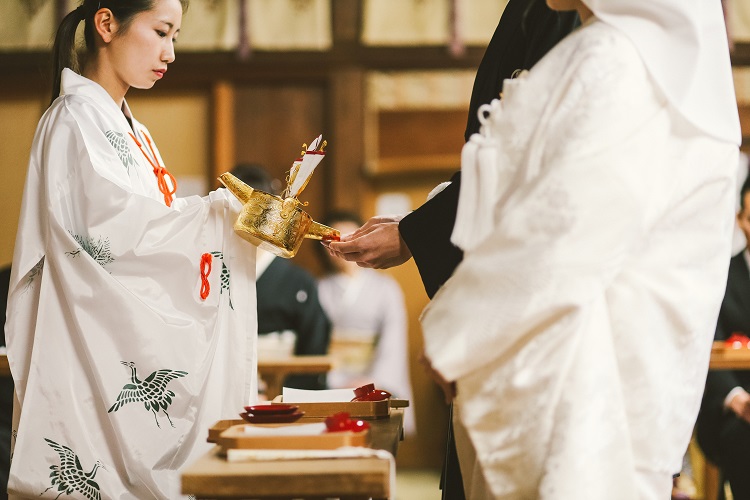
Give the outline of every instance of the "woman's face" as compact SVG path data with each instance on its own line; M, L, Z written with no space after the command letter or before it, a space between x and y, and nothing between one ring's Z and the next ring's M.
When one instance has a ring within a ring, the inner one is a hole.
M114 75L126 89L132 87L143 89L151 88L166 73L168 64L175 60L174 44L181 26L182 6L179 0L155 0L153 9L136 14L125 32L117 32L107 48Z

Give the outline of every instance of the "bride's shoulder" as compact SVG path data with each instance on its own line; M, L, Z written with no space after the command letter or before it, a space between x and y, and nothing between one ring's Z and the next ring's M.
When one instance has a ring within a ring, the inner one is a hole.
M571 46L567 49L572 57L580 61L597 60L601 62L608 61L608 66L614 65L629 68L633 65L642 65L642 60L634 44L625 34L616 28L602 21L595 20L581 27L581 28L570 36Z

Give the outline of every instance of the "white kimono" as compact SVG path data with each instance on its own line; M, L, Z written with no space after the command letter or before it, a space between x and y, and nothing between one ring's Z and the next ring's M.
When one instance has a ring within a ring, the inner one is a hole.
M9 486L11 493L34 498L55 498L63 492L79 499L173 499L181 497L179 470L207 451L206 430L218 419L235 418L249 399L254 399L258 386L245 395L245 376L257 379L256 365L247 366L245 352L255 350L252 336L246 341L246 330L256 331L254 248L234 234L231 227L240 206L236 199L223 188L205 197L177 198L170 209L157 186L157 180L145 155L152 153L147 130L133 118L131 127L124 114L101 86L66 69L62 78L62 94L41 118L32 148L13 263L6 329L8 356L16 390L13 452ZM163 162L154 148L151 161ZM135 132L143 151L129 134Z
M501 499L669 499L672 473L679 472L700 403L718 310L723 295L730 254L738 146L706 136L677 115L654 85L628 37L596 19L562 41L529 72L505 84L503 99L485 109L483 133L474 136L463 149L461 197L453 241L465 250L465 258L422 315L426 353L446 379L457 381L458 435L466 429L478 461L468 498L491 497Z

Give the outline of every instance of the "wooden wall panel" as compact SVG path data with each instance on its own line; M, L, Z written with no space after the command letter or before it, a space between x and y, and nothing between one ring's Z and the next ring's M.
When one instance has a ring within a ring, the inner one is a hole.
M329 101L331 134L332 140L330 151L333 167L327 171L326 181L327 187L327 209L344 209L362 213L362 200L366 190L365 181L363 177L364 149L363 123L364 119L364 74L360 69L350 68L336 71L330 78L328 101Z
M24 186L29 160L29 156L35 129L46 105L46 100L36 94L14 96L5 96L0 103L0 170L3 181L0 187L0 253L0 265L10 264L12 260Z
M381 110L374 119L372 125L377 128L377 150L374 157L368 161L368 172L375 174L406 173L433 171L452 171L460 168L460 153L464 143L463 139L466 120L466 110L410 110L388 111Z

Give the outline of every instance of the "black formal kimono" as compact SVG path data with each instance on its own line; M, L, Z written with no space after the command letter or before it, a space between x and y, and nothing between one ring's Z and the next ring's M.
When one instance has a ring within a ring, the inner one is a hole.
M750 370L713 370L708 373L706 386L697 423L697 436L699 444L708 458L719 466L725 477L729 481L735 498L742 499L750 499L750 424L740 419L731 411L724 408L724 400L733 388L741 387L750 392ZM722 303L716 329L715 340L725 340L735 332L750 336L750 272L743 251L731 259L725 296Z
M574 29L579 23L576 13L558 13L550 10L543 0L510 0L504 12L479 66L472 91L465 135L466 141L473 134L479 132L478 107L499 97L504 80L510 78L517 69L529 69L540 59L560 40ZM462 258L462 252L450 242L450 238L455 221L460 185L460 171L453 175L450 185L424 204L402 219L399 225L399 231L415 260L428 296L432 298L439 288L451 275Z
M504 80L511 78L516 70L529 69L555 45L580 23L575 12L561 13L551 11L543 0L509 0L478 69L472 92L465 135L465 140L478 131L480 125L477 115L478 107L499 97ZM400 234L411 252L419 271L427 294L431 298L452 274L463 257L462 251L451 243L450 238L455 223L460 187L460 171L454 174L449 185L435 196L400 221L399 226ZM449 430L445 464L442 481L443 499L460 500L464 498L463 485L452 435L452 425Z
M317 283L314 277L305 270L286 259L275 257L257 280L258 331L259 335L290 330L295 332L296 336L294 354L299 355L327 355L331 331L331 323L318 301ZM284 382L285 386L303 389L319 390L326 388L326 375L291 375Z

